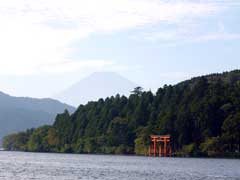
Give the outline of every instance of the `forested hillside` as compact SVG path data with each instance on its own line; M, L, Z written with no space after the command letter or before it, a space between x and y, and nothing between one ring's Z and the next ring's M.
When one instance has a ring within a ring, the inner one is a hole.
M140 88L136 88L132 93L129 98L118 95L104 99L100 99L96 102L89 102L86 106L81 105L71 117L67 111L57 116L53 126L45 126L5 137L4 142L4 149L10 150L53 152L95 153L138 154L145 154L149 141L149 135L154 134L170 134L172 137L172 146L175 152L179 155L186 155L193 156L204 155L208 156L235 155L239 154L240 146L240 70L219 74L215 74L194 78L190 80L182 82L176 85L166 85L158 90L155 95L151 91L143 92Z

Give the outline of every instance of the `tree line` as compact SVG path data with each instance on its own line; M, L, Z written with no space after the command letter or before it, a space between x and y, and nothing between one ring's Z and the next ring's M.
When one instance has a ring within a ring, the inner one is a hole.
M86 153L128 154L135 154L144 155L147 151L150 141L150 134L170 134L172 139L171 145L176 155L181 156L239 156L240 148L240 70L217 74L213 74L194 78L175 85L166 85L161 88L160 87L154 95L151 91L145 91L140 87L135 88L129 97L117 95L89 103L85 105L80 105L76 111L70 115L68 111L57 115L54 124L50 126L45 126L6 136L3 141L3 149L10 150L40 152Z

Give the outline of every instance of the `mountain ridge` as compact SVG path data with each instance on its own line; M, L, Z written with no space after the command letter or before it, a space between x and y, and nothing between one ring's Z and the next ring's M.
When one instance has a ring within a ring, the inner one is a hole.
M20 97L16 97L0 91L0 139L7 134L19 131L24 130L46 124L51 124L57 114L63 112L66 108L71 113L75 111L75 107L60 102L60 101L49 98L42 98Z

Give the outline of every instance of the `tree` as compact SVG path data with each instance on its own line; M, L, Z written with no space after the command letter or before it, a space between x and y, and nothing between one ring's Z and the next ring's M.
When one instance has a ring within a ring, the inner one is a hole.
M219 137L211 137L213 138L208 138L205 142L201 143L200 148L202 153L203 153L208 156L216 156L222 153L223 150L222 145L221 138Z
M136 96L141 96L143 92L143 88L139 86L135 88L134 89L134 90L130 92L133 94L138 95Z
M43 126L39 128L38 128L34 131L33 132L30 137L28 142L27 143L28 147L28 151L37 152L48 152L50 151L50 147L49 146L47 137L49 128L51 128L48 126Z
M230 150L232 152L240 152L240 112L237 112L239 113L229 115L229 116L224 122L222 127L223 133L222 137L224 141L228 146L228 150Z

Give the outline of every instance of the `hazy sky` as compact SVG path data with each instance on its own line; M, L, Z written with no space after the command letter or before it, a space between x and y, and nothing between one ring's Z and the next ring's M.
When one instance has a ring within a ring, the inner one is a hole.
M61 91L75 82L95 71L112 71L116 72L148 89L155 89L166 83L173 84L197 75L226 71L240 68L240 0L86 0L0 0L0 90L13 95L20 96L46 97L51 96Z

